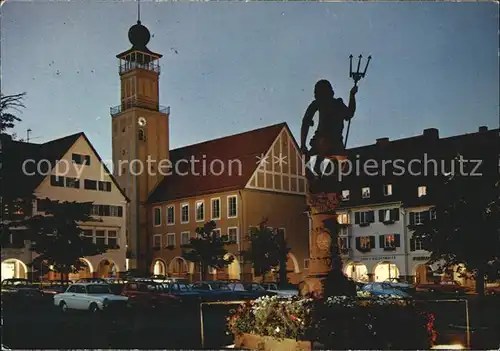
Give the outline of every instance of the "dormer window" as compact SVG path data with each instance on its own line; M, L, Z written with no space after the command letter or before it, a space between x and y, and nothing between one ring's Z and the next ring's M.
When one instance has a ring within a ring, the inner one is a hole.
M422 197L426 195L427 194L427 190L426 186L419 186L418 189L418 197Z
M392 184L385 184L384 187L384 196L388 196L392 195Z
M362 198L370 198L370 188L368 187L363 187L362 190Z
M348 201L350 197L350 191L348 190L342 190L342 201Z

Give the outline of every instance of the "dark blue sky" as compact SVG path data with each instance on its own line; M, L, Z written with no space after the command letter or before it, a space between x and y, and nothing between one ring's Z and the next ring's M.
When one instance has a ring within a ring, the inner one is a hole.
M493 3L376 3L356 2L352 3L248 2L189 3L185 2L156 3L143 1L141 5L141 19L154 36L147 47L163 54L160 81L161 104L171 106L171 148L177 147L286 121L298 140L302 115L311 100L314 83L323 77L331 80L337 94L347 100L352 83L348 78L349 53L373 56L366 78L360 83L357 112L351 126L349 147L372 143L379 137L399 138L419 134L427 127L439 128L441 136L474 132L480 124L497 129L499 122L498 5ZM26 107L22 115L23 121L15 130L23 138L27 128L33 129L33 141L41 142L80 131L85 132L104 159L111 157L111 130L109 107L119 104L119 81L116 54L130 48L126 32L136 21L136 3L116 1L27 2L9 1L2 7L1 33L2 37L2 93L27 92Z

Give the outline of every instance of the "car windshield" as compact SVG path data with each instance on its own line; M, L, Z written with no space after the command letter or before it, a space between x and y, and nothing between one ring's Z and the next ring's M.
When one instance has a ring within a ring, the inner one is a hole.
M91 285L87 285L87 293L90 294L111 294L111 292L109 288L109 286L102 284L93 284Z
M213 290L228 291L232 290L229 288L227 284L223 283L212 283L211 285Z
M265 290L261 285L257 284L248 284L246 287L247 290L256 291L263 291Z
M2 284L7 285L30 285L30 282L27 280L7 280L2 283Z

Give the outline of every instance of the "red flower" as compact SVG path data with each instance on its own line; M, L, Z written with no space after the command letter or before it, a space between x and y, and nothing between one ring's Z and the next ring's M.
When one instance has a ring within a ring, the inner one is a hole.
M297 318L293 315L291 317L292 322L293 320L294 322Z

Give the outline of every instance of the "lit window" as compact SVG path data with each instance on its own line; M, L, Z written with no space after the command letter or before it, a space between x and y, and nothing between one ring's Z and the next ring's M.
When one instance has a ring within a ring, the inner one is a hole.
M426 195L427 194L426 187L427 186L419 186L418 189L418 197L422 197Z
M370 188L368 187L363 187L362 190L362 198L370 198Z
M204 201L202 200L196 202L196 221L203 221L204 219Z
M384 196L388 196L392 195L392 184L388 184L384 185Z
M348 190L342 190L342 201L348 201L350 197L350 191Z
M237 217L237 197L235 196L229 196L228 199L228 218L233 218Z
M339 213L337 219L339 224L348 224L350 223L349 218L349 214L345 213L341 213L340 215Z
M363 249L371 249L371 238L368 236L363 236L365 237L360 237L360 248Z
M386 249L390 249L395 248L395 238L393 234L386 234L388 235L384 235L384 246L382 246Z
M188 223L189 221L189 204L182 204L181 207L181 223Z

